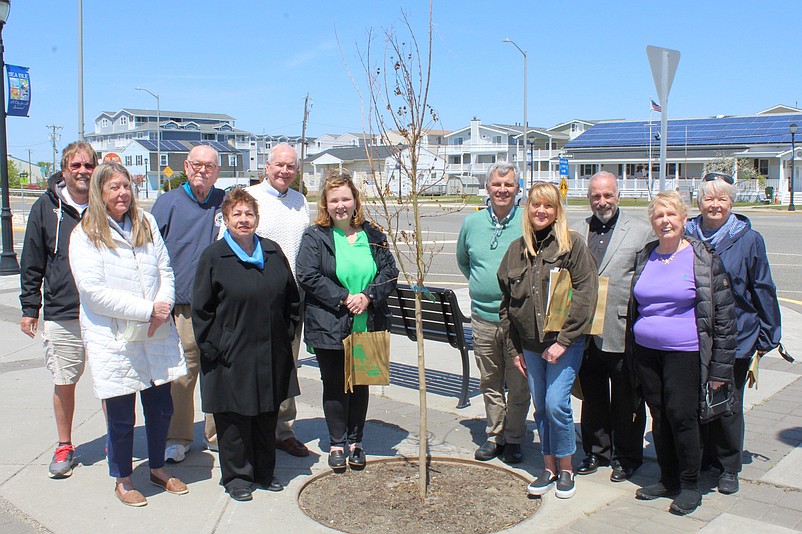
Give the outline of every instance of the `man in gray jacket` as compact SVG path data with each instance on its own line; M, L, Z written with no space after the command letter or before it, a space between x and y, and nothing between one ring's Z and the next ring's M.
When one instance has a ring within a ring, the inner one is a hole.
M578 376L584 398L581 413L581 428L583 447L586 456L577 469L577 474L584 475L596 472L599 466L609 465L613 468L610 477L613 482L625 481L641 465L643 457L643 438L646 417L644 403L640 393L633 388L632 371L624 359L626 318L636 253L655 237L647 221L631 217L619 210L620 193L616 176L603 171L591 176L587 195L593 215L572 227L587 239L588 247L596 262L599 276L608 278L609 282L603 335L589 337L584 358Z

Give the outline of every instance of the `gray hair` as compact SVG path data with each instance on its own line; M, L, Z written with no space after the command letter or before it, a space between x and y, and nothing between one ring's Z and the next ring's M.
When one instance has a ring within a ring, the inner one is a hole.
M588 182L588 187L587 196L590 197L590 188L594 179L605 177L603 178L612 178L614 182L615 186L615 191L617 195L619 192L618 179L616 175L607 171L599 171L591 176Z
M737 195L737 189L735 185L729 183L721 178L714 179L716 180L708 181L704 180L700 181L697 194L697 206L701 207L700 205L701 199L709 194L717 195L726 194L730 199L732 204L735 202Z
M284 150L289 149L295 156L296 165L298 162L298 156L297 152L294 147L292 147L289 143L285 142L281 142L275 146L271 148L271 149L268 155L267 162L272 165L275 153L280 150Z
M506 161L499 161L495 163L488 169L486 177L486 182L489 183L494 173L500 176L505 176L511 171L515 174L515 167L510 163Z

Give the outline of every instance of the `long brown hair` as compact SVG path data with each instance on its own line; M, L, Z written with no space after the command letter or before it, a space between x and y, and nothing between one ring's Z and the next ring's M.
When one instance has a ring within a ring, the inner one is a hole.
M529 207L534 203L544 201L554 206L556 218L552 226L557 240L560 255L570 251L572 243L565 213L561 202L559 190L553 185L547 182L537 182L532 185L529 191L526 204L526 212L522 218L522 232L527 251L530 256L535 256L537 251L534 243L535 237L534 238L535 231L529 216Z
M332 190L346 185L350 190L354 198L355 204L354 214L350 223L352 227L359 228L364 224L365 218L359 191L354 184L351 175L344 171L329 171L319 191L318 203L318 212L313 224L325 227L329 227L333 224L327 209L327 194Z
M110 249L117 248L113 240L108 220L108 211L102 195L103 186L116 175L123 175L128 179L129 184L133 184L132 178L128 170L122 165L118 163L103 163L96 168L91 178L89 192L89 204L81 223L83 229L92 243L98 248L105 246ZM152 242L151 228L146 219L139 213L134 192L132 188L130 204L126 214L132 222L131 237L131 245L136 248Z

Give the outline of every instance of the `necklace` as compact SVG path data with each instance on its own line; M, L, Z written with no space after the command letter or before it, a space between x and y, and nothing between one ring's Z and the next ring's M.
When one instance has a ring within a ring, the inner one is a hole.
M662 263L666 265L670 264L674 259L679 251L681 250L684 240L681 239L676 250L672 254L667 257L661 257L664 256L654 250L658 260Z

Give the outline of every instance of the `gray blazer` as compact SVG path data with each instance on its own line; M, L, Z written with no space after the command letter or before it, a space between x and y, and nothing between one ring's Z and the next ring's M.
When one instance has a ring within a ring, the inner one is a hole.
M625 337L627 308L630 297L630 287L635 265L636 253L655 237L650 224L645 220L631 217L619 209L619 216L610 241L599 266L598 275L608 277L609 281L603 336L593 336L593 340L599 349L606 352L621 353L625 352ZM571 229L577 232L586 239L592 215L572 225Z

